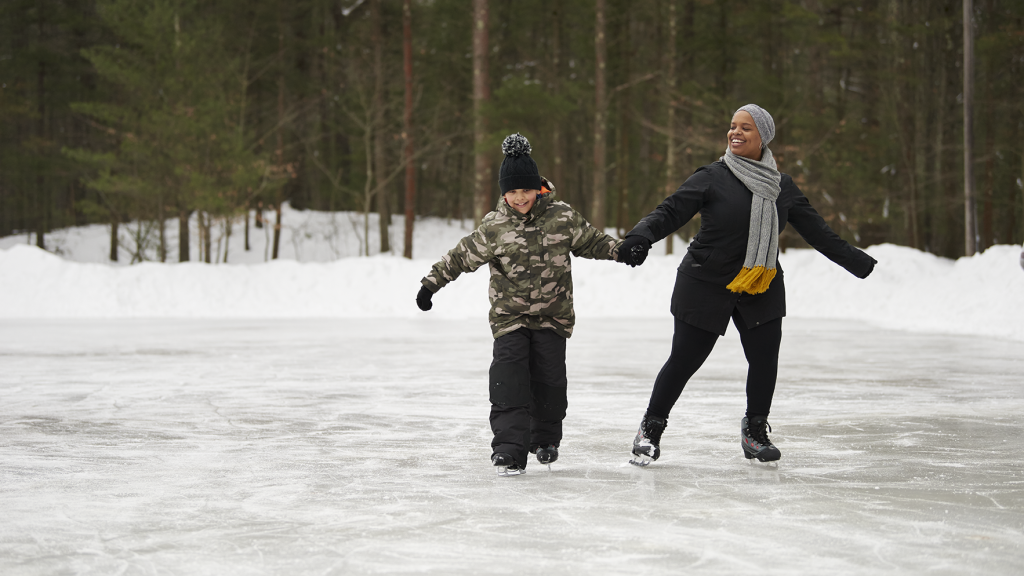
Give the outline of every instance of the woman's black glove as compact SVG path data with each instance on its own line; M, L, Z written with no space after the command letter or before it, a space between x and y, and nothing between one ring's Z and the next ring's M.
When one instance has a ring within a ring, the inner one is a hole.
M433 294L426 286L422 286L416 297L416 302L419 308L423 311L429 311L432 307L431 299Z
M628 236L623 242L619 249L618 256L618 261L627 264L632 267L640 266L645 260L652 243L647 238L637 235L632 236Z

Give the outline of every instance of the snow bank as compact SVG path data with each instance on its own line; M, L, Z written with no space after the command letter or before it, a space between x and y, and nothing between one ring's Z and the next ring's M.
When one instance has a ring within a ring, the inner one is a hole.
M434 261L468 231L467 223L428 219L416 224L417 259L409 260L389 254L367 257L348 256L330 261L301 262L297 259L227 265L145 263L129 266L70 261L26 244L25 237L0 249L0 318L104 318L149 317L202 318L414 317L422 314L413 303L418 283ZM1024 340L1024 274L1019 265L1019 246L994 246L984 253L954 261L896 245L878 245L866 250L880 262L869 279L859 280L814 251L791 249L779 257L786 275L789 317L855 319L885 328L982 335ZM662 242L643 266L635 269L607 261L574 260L576 310L579 317L666 317L680 254L665 256ZM486 295L487 273L485 269L458 279L435 296L431 318L484 318L488 308ZM305 213L305 233L293 234L307 243L291 242L293 253L327 257L313 247L328 240L310 220L316 213ZM78 244L66 244L65 253L98 254L106 229L98 228L90 239L80 229ZM255 246L251 257L262 259L262 248ZM347 242L358 252L358 243L350 238Z

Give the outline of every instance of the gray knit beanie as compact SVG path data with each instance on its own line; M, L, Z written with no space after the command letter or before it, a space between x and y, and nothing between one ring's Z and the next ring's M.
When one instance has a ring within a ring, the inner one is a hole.
M502 145L502 150L505 156L499 170L499 186L502 194L515 189L541 190L542 184L537 165L530 155L532 148L527 139L517 132L506 137Z
M757 128L762 141L762 148L766 148L768 144L775 136L775 124L773 118L766 110L755 104L748 104L737 109L736 112L745 111L749 113L753 119Z

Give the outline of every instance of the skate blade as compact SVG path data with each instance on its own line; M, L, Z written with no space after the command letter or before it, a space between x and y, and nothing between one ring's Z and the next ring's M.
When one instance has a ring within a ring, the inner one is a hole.
M630 464L640 467L645 467L649 465L653 460L649 456L643 455L634 455L632 459L628 460Z
M779 460L771 461L762 461L758 459L752 458L747 460L748 464L753 467L767 469L778 470L779 466Z
M503 477L513 476L517 476L525 473L525 471L520 469L514 469L499 467L497 471L497 475Z

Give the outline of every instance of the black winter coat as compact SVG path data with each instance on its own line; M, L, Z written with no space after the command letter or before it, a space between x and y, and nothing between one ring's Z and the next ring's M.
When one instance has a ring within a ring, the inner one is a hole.
M700 168L654 210L640 221L626 236L639 235L654 243L675 232L699 212L701 216L701 226L679 267L671 307L673 315L694 326L723 335L734 310L738 309L748 329L786 315L784 275L780 264L768 291L757 295L733 293L725 287L741 270L745 257L748 234L752 194L721 160ZM812 247L859 278L864 278L870 274L876 262L873 258L842 239L827 225L788 175L782 174L780 195L776 202L780 234L789 222Z

